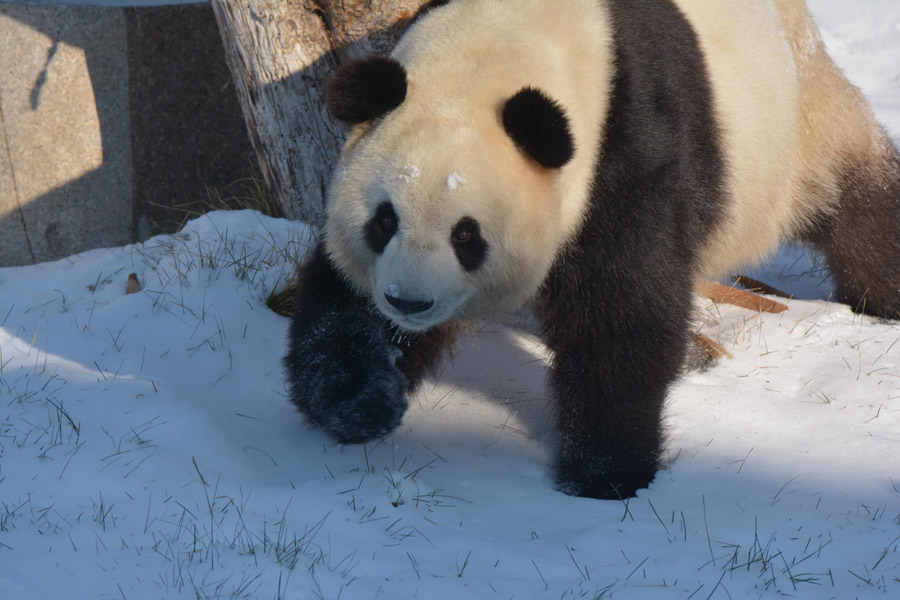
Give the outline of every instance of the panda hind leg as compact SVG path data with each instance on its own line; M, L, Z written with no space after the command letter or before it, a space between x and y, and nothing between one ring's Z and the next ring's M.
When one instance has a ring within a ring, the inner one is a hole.
M882 159L874 162L858 161L848 162L841 179L839 204L836 211L818 220L799 236L800 240L809 243L825 257L835 282L838 299L856 311L883 318L900 319L900 152L885 139L887 151Z

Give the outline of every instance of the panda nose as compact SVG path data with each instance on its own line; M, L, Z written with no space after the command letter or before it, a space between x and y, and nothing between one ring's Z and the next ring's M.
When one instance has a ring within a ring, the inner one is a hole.
M398 297L392 296L385 292L384 296L388 303L402 313L406 315L414 314L423 312L431 308L434 304L434 300L409 300Z

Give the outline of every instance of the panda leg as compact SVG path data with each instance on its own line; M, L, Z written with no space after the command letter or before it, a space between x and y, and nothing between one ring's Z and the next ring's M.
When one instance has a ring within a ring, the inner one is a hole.
M641 283L635 283L634 294L607 292L602 305L564 302L569 310L550 309L541 311L546 341L554 354L549 380L554 398L559 445L555 468L558 488L567 494L605 499L629 498L650 483L659 467L662 439L661 413L668 386L678 374L685 354L687 323L692 299L690 289L646 294L640 294ZM572 311L572 305L592 308Z
M857 311L880 317L900 319L900 153L885 140L890 150L882 161L870 162L858 161L847 167L841 183L841 196L837 211L819 220L799 236L801 240L811 243L825 258L836 283L838 298Z
M284 361L291 400L310 423L323 429L330 437L341 443L361 443L387 435L399 425L407 407L407 392L418 383L424 373L438 362L444 349L453 340L454 328L446 326L421 334L401 334L362 297L353 292L334 269L320 247L300 273L299 287L290 326L288 348Z

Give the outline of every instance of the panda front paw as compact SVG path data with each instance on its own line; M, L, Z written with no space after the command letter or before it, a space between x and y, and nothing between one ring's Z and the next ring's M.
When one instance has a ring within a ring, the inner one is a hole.
M406 381L401 372L394 367L385 365L381 371L370 373L364 382L350 382L351 379L337 378L334 373L326 375L327 382L322 382L314 400L306 404L306 410L302 411L310 422L320 427L334 440L343 444L358 444L384 437L399 426L408 405L405 392Z
M408 404L406 398L407 380L395 363L400 354L399 350L387 343L384 334L384 323L366 311L331 311L311 319L296 314L291 329L288 353L284 361L289 383L291 399L309 423L322 429L334 440L341 443L362 443L385 436L399 426Z

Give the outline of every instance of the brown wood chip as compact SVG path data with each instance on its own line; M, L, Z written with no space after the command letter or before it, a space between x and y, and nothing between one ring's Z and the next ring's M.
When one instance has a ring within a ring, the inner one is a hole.
M133 294L141 291L141 286L136 273L129 274L126 286L126 294Z
M694 340L698 347L712 359L719 358L723 356L730 358L734 357L721 345L704 334L698 333L694 333Z

